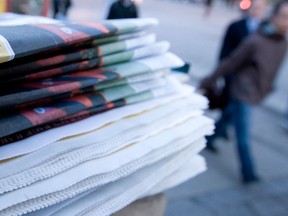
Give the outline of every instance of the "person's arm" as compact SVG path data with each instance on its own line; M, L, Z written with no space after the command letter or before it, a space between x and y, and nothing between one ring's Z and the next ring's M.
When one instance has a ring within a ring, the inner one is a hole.
M217 79L224 76L238 72L239 72L239 69L249 61L250 61L254 51L255 43L255 38L256 37L252 36L246 39L234 52L232 52L230 56L223 60L212 74L212 75L205 79L201 86L204 88L208 88L214 85Z

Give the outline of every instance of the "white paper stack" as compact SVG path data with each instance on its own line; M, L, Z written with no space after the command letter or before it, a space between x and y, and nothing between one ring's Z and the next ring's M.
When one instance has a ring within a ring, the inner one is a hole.
M117 64L116 68L121 72L126 71L127 77L105 83L98 84L98 89L104 89L106 94L112 86L133 83L134 92L126 100L133 100L134 94L149 92L154 97L148 97L145 101L136 100L124 106L94 115L79 121L53 128L18 141L0 147L0 202L0 216L14 216L18 215L41 216L111 215L138 199L160 193L170 188L178 185L206 170L205 160L198 154L205 146L205 136L212 134L214 128L213 121L203 115L203 110L207 108L207 99L194 92L194 88L179 82L174 76L167 73L167 69L176 66L181 66L183 62L173 54L167 52L166 48L153 56L139 55L136 60L129 60L135 65L149 68L146 72L129 75L129 63ZM150 51L158 48L145 44L142 52ZM147 83L150 79L162 84L156 85ZM120 25L124 25L126 21L115 21ZM113 65L106 68L114 68Z

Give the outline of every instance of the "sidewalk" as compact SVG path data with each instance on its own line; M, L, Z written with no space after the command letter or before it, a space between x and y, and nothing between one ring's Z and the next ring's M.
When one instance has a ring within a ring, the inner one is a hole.
M188 197L184 198L180 197L174 198L170 197L167 210L166 211L166 216L188 216L192 215L199 216L287 216L288 208L288 178L282 178L272 182L259 184L248 188L231 188L209 193L195 197Z
M288 137L288 132L281 129L278 123L282 116L276 113L270 113L267 109L260 108L255 110L253 130L252 133L253 136L252 145L257 167L261 182L258 184L247 186L241 184L238 170L237 157L234 143L221 141L217 142L219 148L221 152L218 154L212 154L209 152L203 152L208 164L208 171L193 180L187 182L167 192L169 202L165 216L188 216L192 215L201 216L270 216L281 216L288 215L288 171L287 167L288 161L288 147L287 143Z

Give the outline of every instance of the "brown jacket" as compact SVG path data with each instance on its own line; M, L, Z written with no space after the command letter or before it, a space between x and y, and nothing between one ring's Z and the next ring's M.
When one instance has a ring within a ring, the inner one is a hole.
M273 83L286 53L287 43L285 37L279 35L264 33L261 29L256 33L250 36L240 45L238 49L222 62L212 75L209 80L214 83L217 78L230 74L233 74L231 84L231 93L234 98L253 104L257 104L261 102L267 94L271 92L273 88Z

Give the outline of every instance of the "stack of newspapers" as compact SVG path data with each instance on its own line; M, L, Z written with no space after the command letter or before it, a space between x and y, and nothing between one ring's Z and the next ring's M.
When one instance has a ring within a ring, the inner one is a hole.
M213 132L213 121L203 115L203 110L207 108L207 99L195 93L193 87L183 84L172 75L169 69L182 66L184 62L169 51L169 43L165 41L157 41L154 34L148 33L150 28L157 25L157 19L127 19L99 23L95 22L74 23L61 22L25 24L12 26L4 24L0 29L0 216L25 215L57 216L88 215L111 215L138 199L157 194L177 185L206 170L205 160L198 154L205 146L205 137Z

